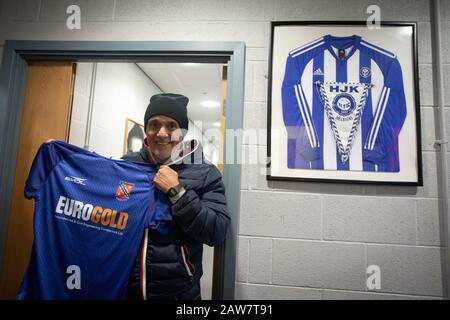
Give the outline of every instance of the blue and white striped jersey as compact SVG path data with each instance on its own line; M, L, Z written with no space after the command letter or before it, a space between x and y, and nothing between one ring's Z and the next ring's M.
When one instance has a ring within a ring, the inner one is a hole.
M398 141L398 137L406 116L406 106L401 67L396 55L366 41L359 36L338 37L327 35L291 51L287 58L284 79L282 85L282 103L283 117L288 135L288 168L394 172L398 172L400 168ZM316 83L350 83L371 84L356 132L348 161L343 163L338 153L335 139L326 114L321 96Z

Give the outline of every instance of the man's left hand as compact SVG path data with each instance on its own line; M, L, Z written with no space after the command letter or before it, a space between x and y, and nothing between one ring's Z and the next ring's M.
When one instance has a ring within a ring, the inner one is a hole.
M154 182L156 187L161 191L165 193L167 193L169 189L178 185L179 184L178 175L176 171L172 170L169 166L165 165L161 165L157 173L154 178Z

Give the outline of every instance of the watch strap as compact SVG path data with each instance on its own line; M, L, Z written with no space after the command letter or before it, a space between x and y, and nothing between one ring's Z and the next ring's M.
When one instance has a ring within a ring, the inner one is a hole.
M173 196L174 197L169 197L169 201L173 204L174 204L185 194L186 190L183 190L179 192L178 191L177 195Z

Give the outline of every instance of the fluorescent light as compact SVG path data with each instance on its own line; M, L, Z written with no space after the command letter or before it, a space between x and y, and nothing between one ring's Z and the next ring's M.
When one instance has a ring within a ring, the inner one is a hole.
M209 108L213 108L221 106L219 105L221 104L215 101L207 100L209 101L204 101L200 104L203 106Z
M220 127L220 122L218 121L211 124L216 127Z

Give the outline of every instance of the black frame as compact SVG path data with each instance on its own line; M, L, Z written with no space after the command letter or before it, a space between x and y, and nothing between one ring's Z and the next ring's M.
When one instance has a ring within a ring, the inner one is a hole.
M273 76L272 72L273 62L274 38L274 31L276 26L306 26L310 25L333 26L360 26L367 25L367 21L271 21L271 32L270 47L268 61L268 96L267 101L268 105L267 112L267 160L268 158L266 179L274 181L300 181L330 183L359 184L382 185L407 186L423 186L422 153L421 134L420 99L418 69L418 51L417 22L381 22L379 26L407 26L412 27L412 59L413 57L412 69L414 80L414 97L416 122L415 120L417 151L416 149L417 165L417 182L378 181L366 180L335 179L286 177L274 176L271 175L271 135L272 113L272 84Z

